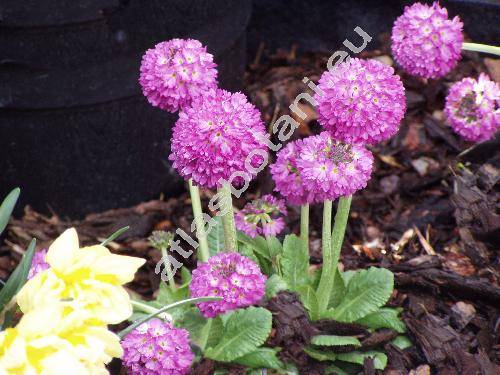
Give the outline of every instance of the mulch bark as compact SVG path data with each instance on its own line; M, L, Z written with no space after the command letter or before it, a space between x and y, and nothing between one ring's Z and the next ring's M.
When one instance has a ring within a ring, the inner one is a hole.
M428 81L409 76L395 67L404 81L407 92L408 112L397 135L388 141L372 147L376 160L375 169L368 187L354 196L341 262L345 270L374 266L387 267L395 273L396 289L388 305L404 308L403 315L413 347L401 350L390 343L396 334L388 329L370 333L356 325L330 321L310 322L299 300L293 293L281 293L265 305L274 315L273 332L267 344L284 348L280 354L283 359L295 362L303 374L323 374L324 365L308 357L302 350L313 334L354 334L360 337L364 350L383 345L390 360L384 374L500 374L499 317L500 296L498 251L500 247L499 183L500 137L477 145L467 143L454 134L446 124L443 113L444 98L451 83L464 77L498 69L499 60L485 60L476 53L466 53L454 72L440 80ZM47 247L66 227L75 226L84 245L101 241L120 227L130 225L131 229L110 245L114 252L148 258L148 263L138 273L129 289L145 298L152 298L159 282L153 266L160 260L159 252L151 248L147 240L152 230L183 228L188 234L192 216L189 197L185 194L178 197L150 201L131 207L93 214L80 221L73 221L54 215L43 215L26 207L23 218L13 219L0 245L0 279L5 280L12 271L31 238L36 236L40 248ZM258 57L247 69L245 91L260 109L267 124L283 114L290 114L288 107L298 93L307 90L301 79L305 76L316 82L325 68L329 55L322 53L300 53L295 49L270 53L263 48ZM320 239L321 207L317 206L311 212L311 262L315 268L321 261ZM302 137L320 132L314 109L307 104L300 104L308 116L305 120L297 118L301 125L293 138ZM273 191L272 180L267 172L258 176L246 197ZM361 53L361 57L373 57L394 66L388 49L387 36L381 36L385 46L379 50ZM291 206L289 211L287 232L298 232L299 210ZM212 374L216 364L205 359L193 369L194 374ZM374 369L372 361L365 361L363 374L381 373ZM196 265L195 256L183 262L191 269ZM228 368L232 374L244 373L244 368ZM241 198L234 203L241 208L245 201ZM205 192L204 205L208 202L211 192Z

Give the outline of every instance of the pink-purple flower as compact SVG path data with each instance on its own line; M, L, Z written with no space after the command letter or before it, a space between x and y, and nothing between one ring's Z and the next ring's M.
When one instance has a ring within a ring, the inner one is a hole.
M387 139L396 133L406 110L405 90L399 76L395 75L393 68L373 59L367 60L353 58L338 65L334 70L324 72L319 81L319 87L321 91L314 96L317 101L318 121L325 129L329 131L335 140L350 143L373 144Z
M237 229L243 232L247 235L253 238L257 237L258 235L271 236L275 236L283 230L285 226L283 216L287 214L286 208L284 200L279 199L269 194L244 205L246 206L236 214L235 221Z
M308 190L304 183L301 173L297 166L297 162L301 156L301 141L291 141L283 148L277 154L276 162L270 166L271 174L275 183L275 190L285 197L290 204L301 205L312 203L315 199L315 195L313 191Z
M170 160L173 161L173 167L186 179L192 178L196 185L208 188L213 188L222 186L219 180L231 181L235 186L244 182L244 178L250 180L257 172L267 157L266 132L258 110L255 106L248 102L246 96L241 93L231 93L221 89L209 91L202 100L195 101L192 106L181 112L173 131Z
M189 333L184 329L176 328L169 322L164 322L159 319L154 319L142 324L125 336L121 343L124 350L124 354L122 358L124 366L126 366L131 374L138 375L155 375L159 374L180 375L188 374L194 358L194 355L189 346Z
M448 19L448 11L436 2L430 6L425 4L417 3L405 8L404 14L397 18L394 24L391 37L393 54L397 62L410 74L427 78L438 78L443 76L455 67L461 56L461 50L463 42L463 36L462 31L463 25L459 18Z
M36 251L33 256L31 266L28 275L28 279L30 279L40 272L49 268L49 264L45 261L46 253L47 255L47 250L45 249L41 249L43 250Z
M169 112L175 112L191 104L193 100L200 98L206 91L217 87L217 74L216 65L213 61L213 57L199 41L191 39L174 39L159 43L152 49L147 50L142 59L139 80L144 94L151 104Z
M210 302L202 302L197 305L204 316L208 318L212 318L231 310L252 305L258 303L264 295L266 278L262 273L258 265L248 258L234 252L223 252L209 258L207 262L199 264L192 274L192 280L190 285L191 297L215 296L222 297L222 300Z
M467 140L477 142L490 139L500 127L500 85L491 80L486 74L480 74L478 79L468 78L463 79L452 86L446 99L445 112L448 121L454 131Z

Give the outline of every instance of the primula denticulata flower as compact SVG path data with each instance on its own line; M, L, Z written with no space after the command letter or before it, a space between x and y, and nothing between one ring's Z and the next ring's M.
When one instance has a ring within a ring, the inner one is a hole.
M258 265L248 258L234 252L223 252L209 258L208 262L200 263L197 268L193 271L190 287L191 297L201 297L205 296L222 297L222 300L210 302L202 302L197 305L204 316L208 318L212 318L218 315L238 308L252 305L259 302L264 295L266 278L262 273Z
M237 229L243 232L247 235L253 238L259 235L270 236L275 236L281 232L286 225L282 216L287 214L284 200L278 199L268 194L245 205L245 207L236 214L235 221Z
M95 319L84 310L72 308L69 302L56 302L36 309L25 314L15 328L8 328L0 334L0 373L9 374L73 374L78 375L101 374L108 374L105 365L109 363L112 359L121 357L123 353L118 336L108 330L106 325Z
M122 346L124 350L123 363L133 375L154 375L158 374L183 375L188 373L194 358L194 355L189 346L189 333L184 329L176 328L169 322L164 322L159 319L154 319L144 323L128 334L125 337L122 341Z
M500 85L491 80L484 74L480 74L478 80L471 78L465 78L452 86L446 99L445 112L448 121L454 131L463 137L467 140L477 142L490 139L500 127Z
M175 112L188 106L195 100L199 99L207 90L217 88L217 74L216 65L213 61L213 57L199 41L191 39L174 39L159 43L152 49L149 49L143 56L140 69L140 82L144 94L151 104L169 112Z
M427 78L438 78L443 76L454 68L461 56L461 50L463 42L463 36L462 31L463 25L459 18L448 19L448 12L436 2L430 6L425 4L417 3L405 8L404 14L397 18L394 24L391 37L392 43L391 48L396 61L410 74Z
M24 314L42 306L56 303L62 300L71 300L77 306L88 311L97 319L105 323L116 324L125 320L133 313L129 295L121 285L131 282L137 269L145 263L144 259L134 257L112 254L108 249L101 245L79 248L78 236L75 229L68 229L55 240L49 248L45 258L50 268L40 272L27 282L17 295L17 302Z
M220 187L220 179L232 182L234 186L244 183L243 178L237 177L231 181L234 172L236 177L246 173L249 180L256 175L256 169L260 167L267 156L266 132L258 110L255 106L248 102L246 96L241 93L232 93L218 88L207 93L202 100L194 102L192 106L180 113L179 118L174 128L169 159L173 162L173 167L186 179L192 178L195 184L203 187L210 188Z
M28 279L30 279L40 272L49 268L50 267L46 261L45 260L46 255L47 253L47 249L43 249L38 251L33 255L32 262L29 272L28 277Z
M322 90L314 96L317 101L318 121L323 127L331 133L333 139L347 143L372 144L388 139L398 131L400 123L406 111L405 89L399 76L395 74L393 68L373 59L367 60L353 58L340 64L332 71L327 71L321 76L318 87Z

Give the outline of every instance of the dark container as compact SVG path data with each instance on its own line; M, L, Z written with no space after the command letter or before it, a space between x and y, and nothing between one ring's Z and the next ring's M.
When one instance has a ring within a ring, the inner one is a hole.
M17 185L22 189L19 207L29 204L41 211L52 210L60 215L77 218L91 212L132 205L159 196L161 192L172 195L182 189L182 183L167 161L171 128L177 117L150 106L142 95L138 82L140 60L143 52L158 42L176 37L197 38L207 45L219 66L219 80L222 87L231 90L240 90L246 61L246 29L251 13L251 1L199 0L86 0L41 2L34 0L3 0L0 9L0 198Z

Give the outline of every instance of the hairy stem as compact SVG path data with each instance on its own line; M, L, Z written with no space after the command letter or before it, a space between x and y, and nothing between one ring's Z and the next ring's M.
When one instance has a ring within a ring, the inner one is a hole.
M173 274L167 250L166 248L161 248L162 258L164 262L165 268L167 275L168 279L167 284L173 292L175 292L177 288L176 287L174 278L174 274Z
M221 195L222 220L224 235L225 251L238 251L237 243L236 230L234 218L234 212L232 202L232 197L231 188L230 184L226 182L219 188L219 192Z
M302 245L304 249L308 254L309 252L309 204L305 204L301 206L300 217L300 238Z
M342 197L339 199L337 211L335 217L335 221L332 236L332 252L333 256L331 269L332 279L332 291L334 287L335 272L338 272L338 265L340 254L341 249L345 234L352 199L352 195L346 197Z
M332 217L332 201L329 200L324 201L323 216L322 239L322 244L323 266L320 280L317 291L317 295L319 306L319 313L326 311L328 304L332 286L333 284L333 277L334 273L332 272L333 258L331 242L331 237L332 233L331 229Z
M209 257L209 251L208 244L203 217L199 188L193 184L192 179L189 179L189 188L192 205L193 212L196 228L196 235L198 240L199 246L197 254L199 260L203 262L207 261Z
M476 43L472 43L464 42L462 45L462 50L472 51L498 55L500 56L500 47L482 44Z

